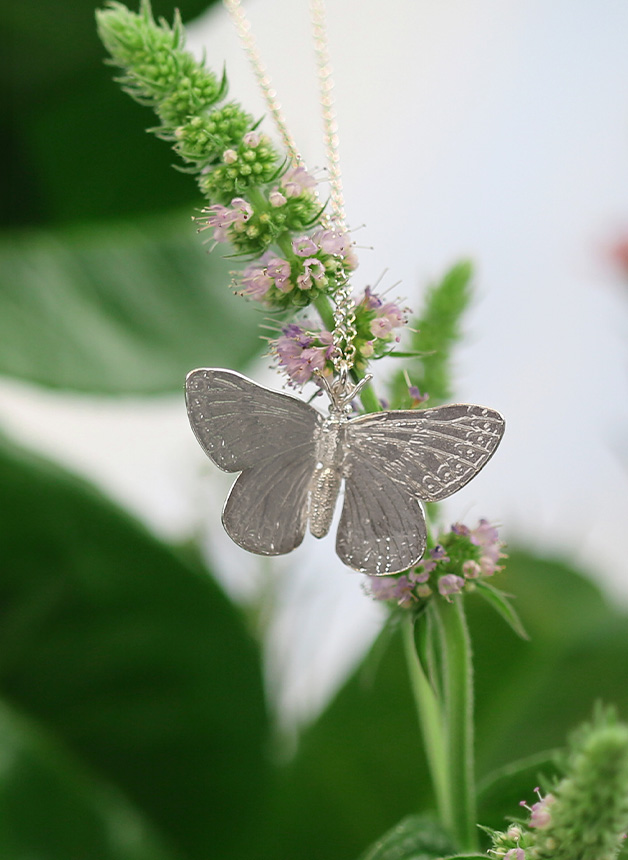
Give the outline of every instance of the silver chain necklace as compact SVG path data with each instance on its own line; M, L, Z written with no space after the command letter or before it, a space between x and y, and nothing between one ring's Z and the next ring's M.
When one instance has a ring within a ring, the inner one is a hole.
M324 0L310 0L310 12L319 85L330 196L329 203L330 215L324 216L323 223L328 228L346 230L346 221L340 164L338 133L333 95L333 79L329 53ZM303 159L289 130L279 101L256 45L249 22L241 5L241 0L223 0L224 5L229 12L264 99L281 139L294 167L305 166ZM333 292L334 308L334 325L332 337L335 348L332 359L337 378L335 384L325 385L330 396L337 397L340 390L345 396L349 391L348 376L355 362L356 348L355 308L347 273L341 268L338 288ZM353 397L357 393L355 389L350 392Z
M352 386L349 377L355 358L355 306L346 276L334 292L333 362L335 373L333 382L319 377L331 400L328 417L293 395L269 390L231 370L205 368L192 371L186 379L187 410L192 428L205 453L221 470L239 473L223 508L222 521L229 536L245 550L268 556L286 554L302 543L307 527L319 539L328 533L340 491L344 484L344 499L336 539L336 553L347 566L371 575L395 574L418 564L427 546L427 528L421 502L438 502L465 486L485 465L496 450L504 431L504 418L495 410L471 404L455 404L428 409L383 411L351 417L349 403L369 377ZM330 187L330 209L327 224L333 230L346 228L323 0L310 0L324 123ZM258 53L239 0L223 0L237 28L267 104L294 167L304 164L287 127L278 100Z

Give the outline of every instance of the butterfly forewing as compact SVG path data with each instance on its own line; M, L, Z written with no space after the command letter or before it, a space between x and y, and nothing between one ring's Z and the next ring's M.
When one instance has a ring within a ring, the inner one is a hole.
M197 439L207 454L221 469L231 472L252 468L268 457L281 456L291 448L315 445L314 437L316 429L322 421L321 415L309 405L293 396L265 389L236 372L220 369L199 369L189 373L186 382L186 397L189 419Z
M347 455L348 462L367 459L393 481L406 487L411 496L427 501L439 501L459 490L478 473L496 450L504 431L504 419L495 411L484 407L465 404L454 404L430 409L382 412L364 415L350 421L346 429Z
M223 510L223 524L230 537L246 550L265 555L288 553L302 542L307 521L309 485L316 465L316 441L319 427L323 420L319 413L306 403L286 394L270 391L231 371L216 369L199 369L188 375L186 386L188 413L193 430L206 453L223 471L242 471L232 488Z
M417 563L424 553L426 542L426 532L424 516L419 503L405 487L385 472L377 461L364 457L354 450L348 450L345 462L345 491L343 508L337 534L336 551L343 562L354 569L370 574L386 574L402 571Z

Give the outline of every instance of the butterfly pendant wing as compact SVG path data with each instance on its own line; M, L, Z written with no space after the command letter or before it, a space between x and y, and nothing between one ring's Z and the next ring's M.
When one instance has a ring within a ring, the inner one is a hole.
M337 553L348 566L369 574L385 574L403 571L417 563L425 552L426 528L420 501L440 501L460 489L480 471L496 450L504 431L504 419L496 411L476 405L455 404L430 409L380 412L360 416L349 421L345 429L345 500L337 536Z
M420 501L440 501L460 489L486 464L499 444L504 428L503 417L493 410L474 405L457 404L422 410L390 411L364 415L343 421L334 463L346 486L336 545L338 556L350 567L369 574L382 575L404 571L418 562L426 549L426 524ZM230 537L246 550L265 555L277 555L289 552L303 542L320 453L319 442L329 422L309 405L290 395L268 390L232 371L203 368L188 375L186 391L189 418L201 446L217 466L228 472L240 471L223 509L223 524ZM330 513L337 499L327 499Z
M277 555L289 552L302 542L307 524L309 504L308 498L310 483L316 464L316 435L323 418L315 409L293 396L269 390L232 371L217 369L201 369L190 372L186 381L186 400L191 425L202 448L217 466L227 472L241 472L230 492L223 510L222 520L226 531L235 542L246 550L263 555Z

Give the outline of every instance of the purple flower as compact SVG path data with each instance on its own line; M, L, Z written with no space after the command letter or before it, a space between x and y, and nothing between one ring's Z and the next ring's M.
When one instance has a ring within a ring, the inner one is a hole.
M256 148L259 144L261 140L260 135L256 132L252 131L245 134L243 138L243 141L245 145L251 148Z
M433 559L446 562L450 560L444 548L441 544L436 544L430 551L430 555Z
M249 220L253 214L253 210L250 204L242 198L233 198L231 204L233 211L233 223L241 222L245 222Z
M314 283L318 284L325 279L325 269L321 261L315 258L307 258L304 263L304 272L297 277L297 284L300 289L310 289Z
M550 793L543 798L540 793L540 789L538 787L534 789L540 799L530 807L525 801L521 801L520 806L524 807L531 813L530 818L530 827L541 829L546 828L551 822L551 813L549 808L555 801L555 797Z
M258 301L264 299L268 291L273 284L273 280L267 273L266 269L258 263L248 266L244 271L242 276L243 294Z
M414 406L426 401L430 396L427 394L422 394L417 386L409 385L408 388L408 392L412 400L412 405Z
M370 287L366 287L363 298L360 303L362 307L369 311L374 313L374 317L371 321L370 325L371 333L375 338L388 339L393 330L406 324L406 317L404 312L394 302L383 303L380 297L375 294Z
M462 571L465 577L469 579L475 579L479 577L482 571L480 564L473 560L466 560L462 566Z
M279 257L272 257L268 262L266 268L267 274L273 279L275 287L281 292L287 293L291 290L293 285L290 279L291 275L291 268L289 262Z
M469 534L471 542L480 547L482 554L480 560L480 565L485 576L490 576L502 568L498 565L498 560L505 557L502 551L503 545L499 538L497 529L493 526L485 519L481 519L475 529L471 530Z
M280 192L277 190L273 190L269 195L269 201L271 205L276 208L285 205L286 201L286 197Z
M231 210L224 206L216 204L203 210L204 214L203 219L199 220L200 226L199 230L214 229L213 239L217 242L228 242L228 237L226 228L233 223L233 218Z
M317 231L312 237L320 249L326 254L337 256L343 256L350 245L350 241L348 235L344 230L330 228Z
M304 257L308 257L317 253L318 248L315 242L309 236L303 236L292 241L292 249L297 256Z
M523 849L517 847L509 850L504 856L504 860L525 860L525 853Z
M469 536L471 532L470 531L469 527L464 524L460 523L456 523L451 526L451 531L455 534L463 536Z
M373 292L370 286L366 286L364 293L364 296L361 302L367 310L375 310L381 307L383 303L379 297L375 294Z
M421 565L407 575L413 582L418 583L426 583L429 579L430 575L430 571L425 569L424 565ZM435 568L435 563L433 563L433 564Z
M273 348L278 358L280 366L283 367L293 385L299 386L309 381L315 370L325 373L328 348L326 344L321 345L317 344L318 336L309 333L296 324L291 324L283 329L282 334L274 343Z
M416 599L413 593L413 583L411 583L406 575L402 575L397 577L391 576L368 576L368 586L369 592L375 599L384 601L395 600L399 606L409 607Z
M465 579L454 574L445 574L438 581L438 590L441 595L447 598L451 595L460 592L463 588L465 584Z
M299 196L304 192L316 186L316 180L308 173L304 167L299 166L289 170L282 179L281 184L285 191L286 197L295 197Z

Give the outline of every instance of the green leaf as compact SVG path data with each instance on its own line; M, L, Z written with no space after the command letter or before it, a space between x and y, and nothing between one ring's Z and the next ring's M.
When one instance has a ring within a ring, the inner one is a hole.
M514 632L524 640L528 640L529 637L522 624L520 619L505 593L486 582L481 580L475 583L476 591L488 604L494 608L509 625Z
M455 854L441 859L444 860L487 860L487 854Z
M30 860L35 857L47 860L68 860L72 858L97 858L101 860L175 860L175 855L169 852L124 797L84 769L83 765L45 733L42 728L13 709L5 702L0 702L0 856L12 860Z
M451 840L434 819L427 816L412 815L405 818L389 831L361 856L360 860L434 860L442 857L444 853L453 850Z
M151 139L144 131L151 115L135 106L111 81L111 70L104 64L105 52L96 34L93 0L75 0L62 6L55 0L26 0L21 3L3 3L0 53L5 61L6 73L0 79L0 96L11 109L3 117L6 121L2 136L4 164L10 165L0 200L0 220L5 226L66 223L112 216L146 214L184 205L194 206L200 199L194 181L172 169L173 155L162 143ZM180 0L177 4L185 21L202 14L211 3L206 0ZM172 0L153 0L154 15L172 17Z
M195 367L212 365L240 367L261 349L258 326L263 314L230 290L230 270L234 266L220 257L220 251L208 255L187 214L174 219L152 219L113 226L49 232L22 232L0 241L0 373L48 386L100 393L157 393L182 390L186 373Z
M541 752L509 763L484 777L478 785L478 803L480 820L484 822L485 816L489 816L495 827L502 827L507 820L519 817L520 813L519 803L522 799L531 798L534 786L540 785L558 775L556 760L558 749Z
M0 549L4 566L0 583L0 693L42 726L76 757L86 769L120 791L163 838L189 860L223 857L238 860L255 856L251 824L263 796L268 769L264 752L267 724L257 647L247 634L237 612L201 567L165 546L86 483L0 439ZM2 747L0 759L11 753Z

